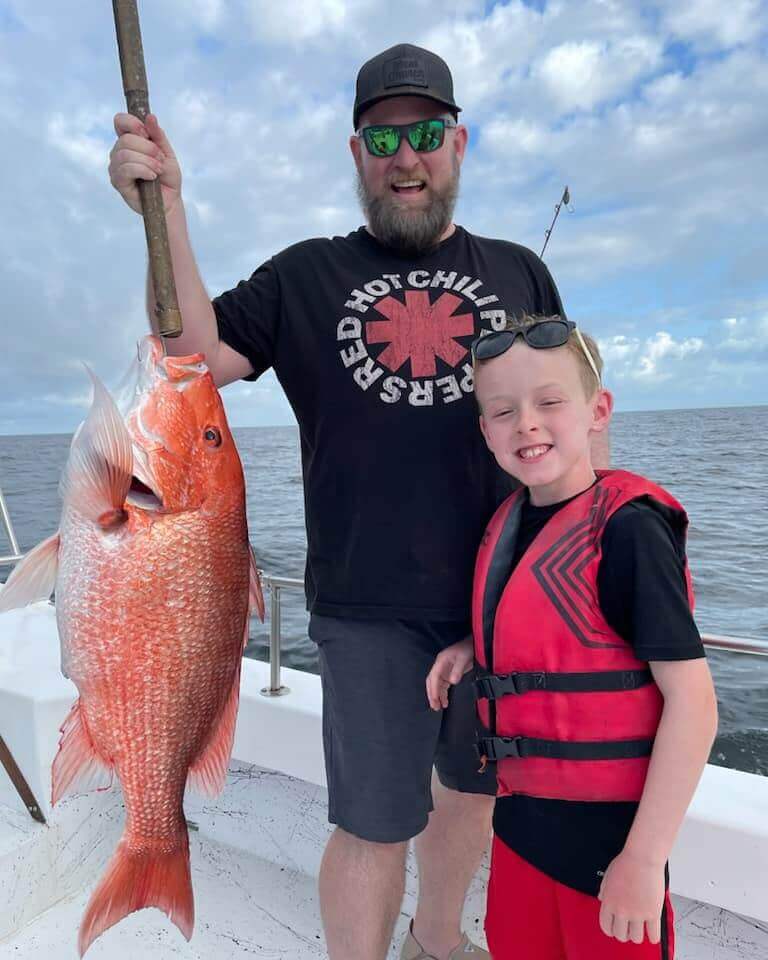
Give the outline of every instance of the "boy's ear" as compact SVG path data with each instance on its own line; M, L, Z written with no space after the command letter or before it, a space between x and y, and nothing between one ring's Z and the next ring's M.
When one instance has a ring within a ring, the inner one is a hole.
M613 396L609 390L602 388L599 389L595 400L593 412L593 420L590 430L596 432L601 432L606 430L611 419L613 408Z
M479 423L480 429L484 439L488 444L488 439L485 421L482 414L480 414L479 419Z

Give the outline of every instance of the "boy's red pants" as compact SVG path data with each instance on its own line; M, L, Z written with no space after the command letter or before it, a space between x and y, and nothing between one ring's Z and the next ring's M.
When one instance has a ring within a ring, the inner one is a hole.
M604 934L599 925L600 900L560 884L532 866L494 837L485 926L489 949L494 960L674 960L673 910L667 891L662 917L662 937L660 944L652 944L646 939L640 944L619 941Z

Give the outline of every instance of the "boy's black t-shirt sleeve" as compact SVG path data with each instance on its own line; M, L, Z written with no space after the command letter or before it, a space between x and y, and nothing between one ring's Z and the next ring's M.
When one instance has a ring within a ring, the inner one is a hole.
M244 379L254 380L273 364L277 334L281 312L280 280L274 262L270 259L260 266L248 280L241 281L235 288L220 295L212 301L217 323L220 340L249 360L255 372Z
M598 576L598 590L601 609L608 622L620 636L630 643L639 659L665 661L692 659L706 656L687 598L683 549L666 518L648 503L638 500L624 505L608 521L602 539L602 555Z

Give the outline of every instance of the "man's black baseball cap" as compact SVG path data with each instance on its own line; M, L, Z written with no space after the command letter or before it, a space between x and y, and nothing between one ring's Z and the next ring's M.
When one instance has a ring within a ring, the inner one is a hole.
M456 117L460 109L454 101L452 76L446 62L432 52L411 44L398 44L372 58L362 66L357 76L356 93L353 111L353 126L356 131L361 113L379 101L396 96L419 96L431 99L446 106Z

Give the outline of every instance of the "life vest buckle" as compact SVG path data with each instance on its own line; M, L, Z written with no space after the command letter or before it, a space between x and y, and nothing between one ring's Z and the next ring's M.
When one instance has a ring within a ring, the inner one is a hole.
M476 745L476 751L483 762L495 762L499 759L520 758L520 742L523 736L514 736L512 737L480 737Z
M513 672L501 675L493 674L478 675L475 679L476 696L481 699L495 700L510 695L522 695L535 690L545 690L547 686L547 673L538 671L523 673Z

